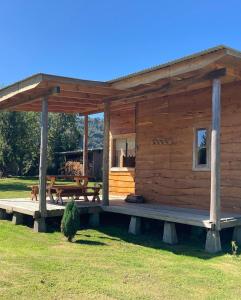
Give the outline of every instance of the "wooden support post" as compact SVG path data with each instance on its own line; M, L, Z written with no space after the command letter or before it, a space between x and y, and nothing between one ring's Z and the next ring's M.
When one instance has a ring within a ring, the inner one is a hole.
M178 242L177 236L176 232L175 223L165 222L164 223L163 240L164 243L171 244L171 245L179 243Z
M220 141L221 107L221 83L220 79L213 79L212 98L212 122L211 145L211 190L210 213L210 220L215 226L215 230L220 230L220 188L221 184L220 175Z
M213 228L207 232L206 243L205 248L206 252L212 253L216 253L221 251L220 233L219 232L221 228L220 225L220 216L221 212L220 197L221 182L220 169L220 162L221 164L220 155L220 138L221 116L221 83L220 79L214 79L212 89L212 122L211 145L211 188L210 211L210 220L213 224Z
M15 225L22 225L23 223L23 214L16 212L13 213L12 223Z
M41 124L41 135L40 156L39 177L39 209L41 216L44 220L45 222L45 217L47 216L46 197L46 182L47 160L47 148L48 126L48 97L44 97L42 100Z
M34 231L37 232L46 232L46 225L45 218L41 217L42 218L34 219Z
M136 235L140 234L141 230L141 218L139 217L132 216L130 222L129 226L129 230L128 232L132 234Z
M88 176L88 115L85 115L84 118L84 127L83 144L83 174L84 176Z
M109 138L110 130L110 106L109 102L105 102L104 107L104 134L103 153L103 182L102 201L103 205L108 206L109 204L109 152L110 136Z
M206 252L214 254L219 252L222 250L221 246L220 235L220 231L216 230L213 230L211 229L207 231L207 235L206 239L205 250Z

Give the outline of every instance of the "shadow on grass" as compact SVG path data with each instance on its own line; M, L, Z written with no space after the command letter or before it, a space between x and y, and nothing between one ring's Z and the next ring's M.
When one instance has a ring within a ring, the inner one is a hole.
M80 230L76 235L79 244L90 243L90 245L105 245L105 241L121 242L123 241L129 243L158 250L162 250L174 253L176 255L181 255L200 258L200 259L207 260L217 256L221 256L227 253L231 253L231 242L232 230L223 230L221 234L222 245L223 247L223 252L214 255L206 253L204 250L205 246L206 230L202 228L178 224L176 226L179 243L176 245L168 245L162 242L163 222L154 220L143 219L142 225L142 232L143 234L135 236L128 233L129 217L121 216L103 214L101 217L101 226L96 229L98 233L90 233L82 232L81 229L85 230L89 228L88 223L88 216L81 216L82 225ZM54 227L59 229L60 218Z
M107 235L113 236L115 239L129 243L158 250L164 250L172 253L176 255L195 257L201 259L206 260L223 255L230 251L228 244L223 245L223 252L215 254L209 254L204 251L204 247L205 243L201 240L190 239L180 238L178 245L168 245L162 242L161 235L157 236L158 235L149 233L147 234L143 234L136 236L130 234L125 230L121 228L118 228L110 226L101 226L98 230L103 233Z
M113 238L105 236L98 236L99 239L102 239L116 241L121 241L121 239L117 238ZM77 235L82 236L89 238L90 238L93 236L86 234L77 233L76 235L79 236Z
M102 242L90 240L85 240L79 239L81 240L76 240L75 243L83 245L98 246L108 246L107 244Z

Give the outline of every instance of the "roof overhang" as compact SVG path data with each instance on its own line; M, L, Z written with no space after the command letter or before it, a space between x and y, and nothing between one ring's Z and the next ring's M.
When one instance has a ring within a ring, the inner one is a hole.
M110 84L105 82L91 81L44 74L37 74L32 76L0 90L0 109L15 111L41 111L41 101L43 97L48 97L48 101L49 103L48 108L50 112L81 113L83 114L88 113L95 113L103 110L104 99L118 94L118 90L116 88L112 88Z
M112 109L116 109L126 104L150 99L158 96L158 98L174 94L186 92L211 86L212 79L221 77L222 83L227 83L241 80L241 52L223 46L219 46L175 61L107 82L91 81L64 77L44 74L37 74L0 90L0 110L23 111L41 111L41 99L48 96L49 102L49 112L56 112L88 114L103 111L104 101L110 101Z

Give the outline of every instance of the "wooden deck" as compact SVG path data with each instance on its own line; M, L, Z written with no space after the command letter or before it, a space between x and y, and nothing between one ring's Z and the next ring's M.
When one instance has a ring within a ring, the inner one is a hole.
M85 213L90 214L101 212L108 212L153 219L172 222L208 228L211 228L211 224L209 220L209 215L208 211L185 208L180 208L155 204L150 204L146 203L140 204L132 204L124 202L124 200L119 197L117 198L111 197L110 204L109 206L103 206L98 203L80 201L76 201L78 207L81 214ZM0 208L11 214L15 212L31 216L35 219L40 217L38 202L34 202L27 199L15 199L11 200L7 199L0 199ZM221 229L241 225L241 214L226 213L222 213ZM65 206L57 205L47 203L47 217L55 217L62 216L64 212Z
M14 200L6 199L0 199L0 209L6 210L7 213L11 214L16 212L22 214L31 216L35 219L39 218L40 216L39 207L39 203L37 202L32 201L28 199L12 199ZM80 213L84 214L85 213L93 213L98 212L102 209L100 207L101 205L97 203L90 203L92 202L87 203L83 201L78 201L75 203L77 203ZM47 217L56 217L61 216L64 214L65 206L47 203Z
M160 220L165 221L190 225L208 228L211 228L211 224L209 220L209 212L204 210L198 210L187 208L180 208L176 207L157 204L151 204L147 203L139 204L135 204L127 203L122 200L111 200L109 206L102 207L102 210L106 212L118 213L128 215ZM241 225L241 214L225 213L227 212L221 214L221 229Z

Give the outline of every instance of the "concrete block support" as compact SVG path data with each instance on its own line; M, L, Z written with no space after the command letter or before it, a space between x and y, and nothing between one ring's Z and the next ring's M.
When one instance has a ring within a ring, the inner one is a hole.
M178 243L177 235L176 232L175 223L167 222L165 222L164 225L163 238L163 242L169 244L173 245Z
M13 213L12 223L15 225L19 225L23 224L23 214L16 212Z
M236 241L238 245L241 245L241 226L238 226L234 227L233 234L233 238L232 236L233 241Z
M45 218L37 218L39 219L34 219L34 231L37 232L46 232L46 222Z
M220 237L220 232L216 230L208 230L207 232L206 241L205 250L206 252L214 254L219 252L222 251Z
M89 225L92 227L98 227L100 224L100 214L98 213L92 213L94 214L90 214L89 219Z
M129 228L129 233L136 235L140 234L141 230L141 219L140 217L136 217L132 216L130 221Z
M1 209L0 210L0 220L4 220L7 219L7 214L5 210Z

